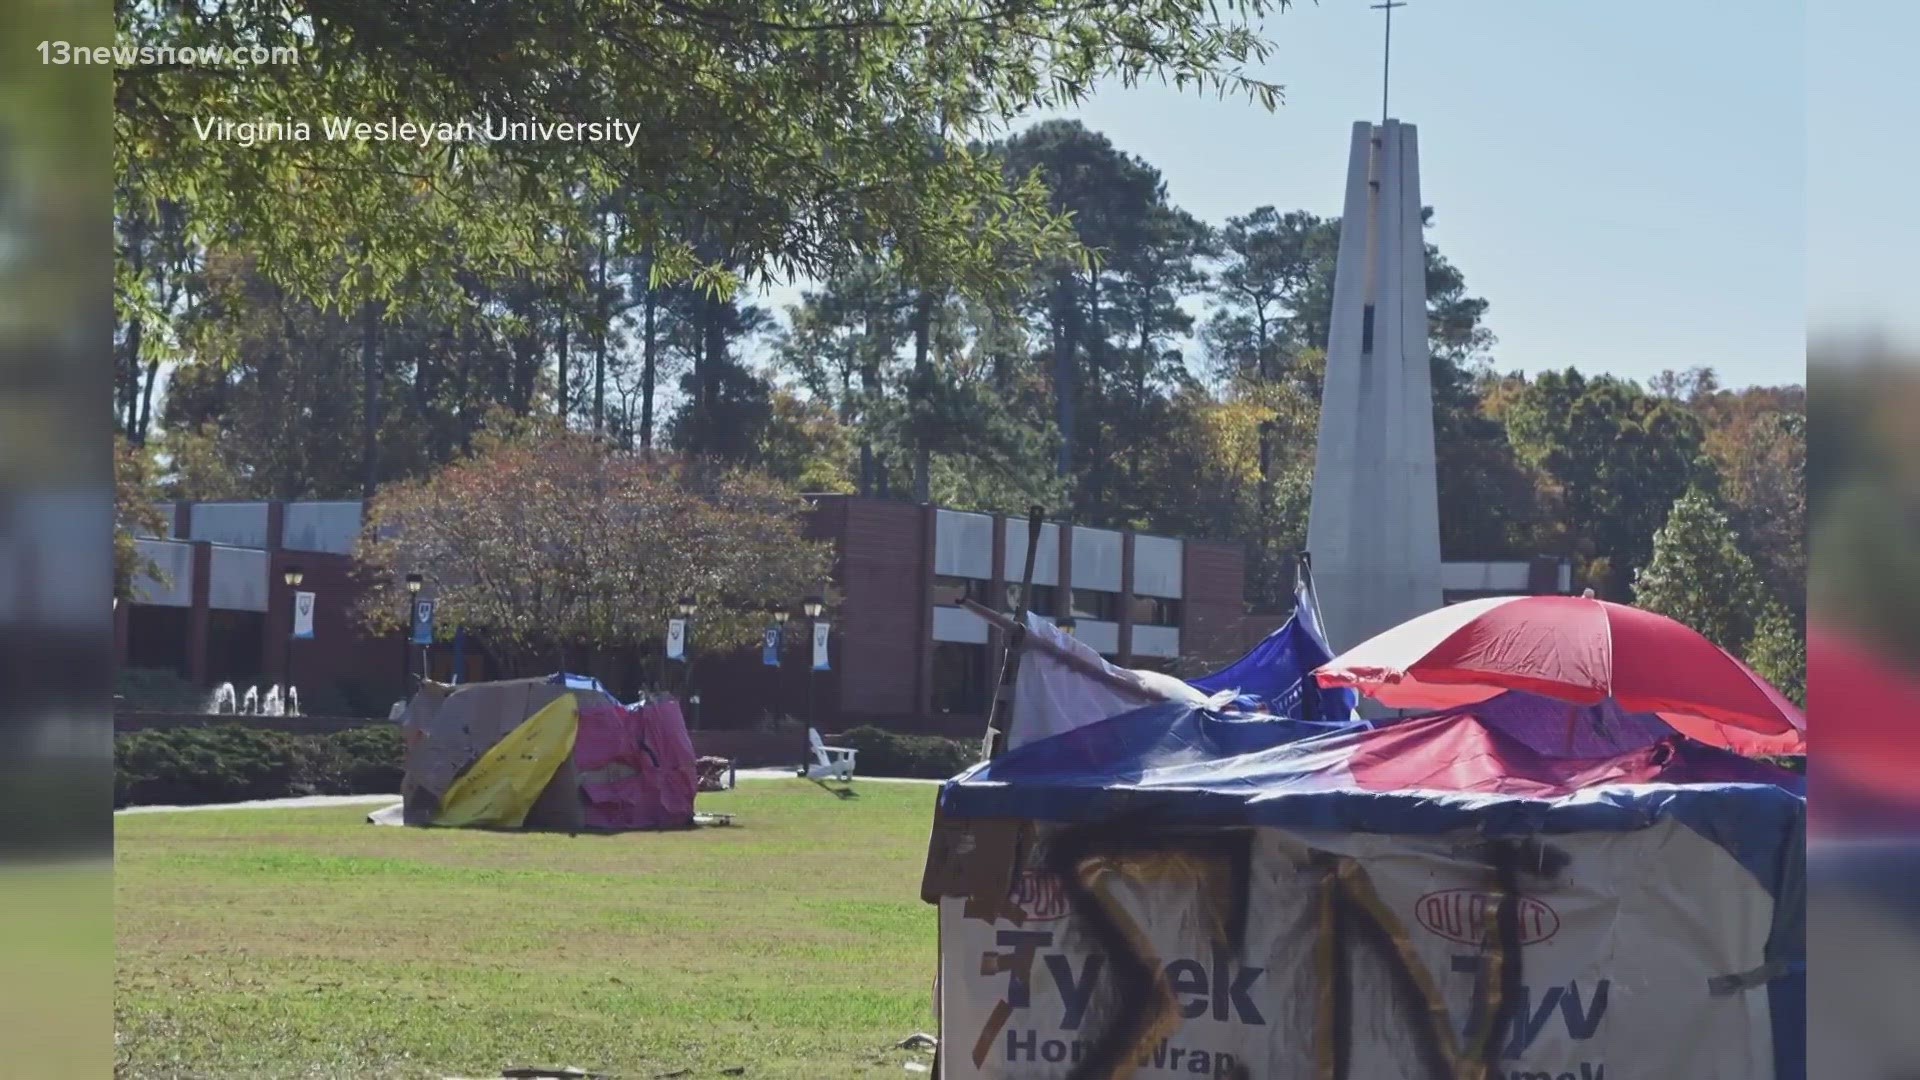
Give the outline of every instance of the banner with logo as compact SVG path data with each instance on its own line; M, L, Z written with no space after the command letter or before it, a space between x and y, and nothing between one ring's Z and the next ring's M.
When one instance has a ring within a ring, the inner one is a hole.
M294 593L293 630L293 637L297 639L312 639L314 635L315 593L300 591Z
M778 626L768 626L763 633L763 666L778 667L780 663L781 631Z
M434 643L434 620L436 600L416 598L413 605L413 611L411 640L414 645L428 646Z
M687 621L682 618L674 618L669 621L666 644L666 657L671 660L685 660L685 653L687 633Z
M812 670L821 671L830 670L829 659L829 624L823 620L812 625Z
M1771 1020L1765 988L1727 989L1727 976L1763 971L1775 902L1727 850L1670 819L1640 831L1541 836L1537 864L1504 872L1521 887L1509 902L1479 836L1307 835L1272 829L1186 837L1155 852L1132 828L1104 838L1093 827L1041 832L999 910L956 895L940 900L942 1077L1057 1080L1073 1075L1121 1075L1088 1063L1131 1062L1133 1080L1178 1076L1269 1078L1344 1075L1357 1078L1479 1077L1483 1080L1601 1080L1652 1076L1728 1080L1775 1077ZM1072 854L1055 865L1052 847L1071 834ZM1071 866L1087 875L1074 889L1059 874Z

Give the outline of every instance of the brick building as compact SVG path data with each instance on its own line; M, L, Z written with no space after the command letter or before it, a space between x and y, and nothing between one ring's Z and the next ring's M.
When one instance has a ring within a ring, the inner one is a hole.
M1027 523L1018 517L957 511L893 501L830 495L816 497L807 535L834 543L837 608L830 613L832 671L810 674L801 652L790 650L783 668L766 668L758 653L703 657L696 652L691 689L701 693L703 725L741 727L770 712L813 716L828 731L867 722L908 730L977 734L992 690L998 635L959 604L963 597L1004 609L1024 565ZM173 669L198 686L284 684L290 675L312 711L327 707L379 711L399 693L407 649L398 635L375 640L352 617L363 587L354 577L351 553L362 524L359 502L184 503L165 507L169 535L140 540L141 552L166 571L167 585L145 579L116 613L116 648L121 664ZM1232 660L1285 617L1285 612L1251 615L1244 598L1245 552L1238 543L1183 539L1049 523L1043 529L1035 561L1033 608L1046 615L1073 615L1080 639L1127 667L1210 666ZM1448 597L1569 590L1570 569L1558 560L1447 563ZM317 600L315 638L290 643L292 590L281 579L287 566L298 565ZM621 693L639 678L632 665L582 661ZM492 676L481 642L462 652L466 680ZM436 678L452 676L452 650L436 646L424 659ZM659 642L635 643L657 663Z

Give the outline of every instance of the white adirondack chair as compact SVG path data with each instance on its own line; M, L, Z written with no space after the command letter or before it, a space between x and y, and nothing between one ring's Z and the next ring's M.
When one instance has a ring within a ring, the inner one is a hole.
M807 778L817 781L831 779L849 782L853 779L857 750L851 748L831 747L825 744L817 730L809 728L809 741L814 761L807 769Z

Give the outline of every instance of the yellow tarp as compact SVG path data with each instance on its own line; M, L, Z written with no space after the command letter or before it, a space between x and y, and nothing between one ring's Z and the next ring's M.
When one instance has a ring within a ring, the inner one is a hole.
M575 695L564 694L521 723L482 756L450 786L432 823L439 826L518 828L561 764L572 756L579 722Z

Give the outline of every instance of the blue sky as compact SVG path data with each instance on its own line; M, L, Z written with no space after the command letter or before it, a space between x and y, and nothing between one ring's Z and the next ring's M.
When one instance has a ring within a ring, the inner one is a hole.
M1432 237L1490 305L1498 367L1534 372L1571 365L1643 379L1664 369L1712 365L1729 385L1803 382L1807 296L1805 9L1798 3L1523 0L1413 0L1395 11L1392 112L1420 128L1423 196L1436 209ZM1340 211L1349 126L1380 114L1381 17L1362 0L1321 0L1272 16L1265 29L1277 48L1259 74L1286 86L1280 110L1161 88L1102 88L1071 114L1162 170L1174 202L1212 223L1266 204L1332 215Z

